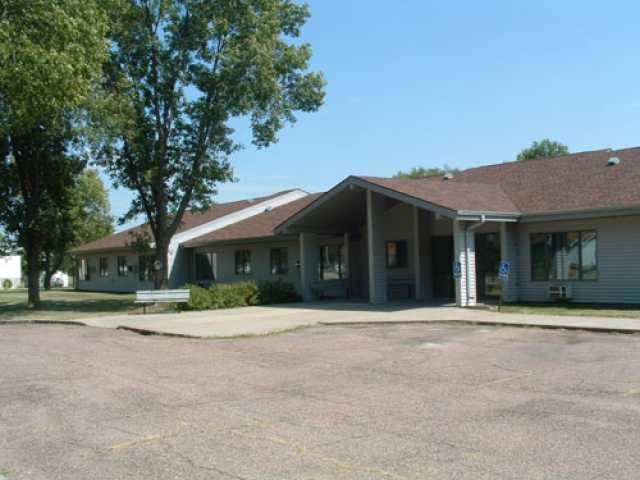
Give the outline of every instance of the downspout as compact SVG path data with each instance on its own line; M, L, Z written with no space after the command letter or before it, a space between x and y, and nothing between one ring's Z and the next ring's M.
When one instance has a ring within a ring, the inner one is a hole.
M470 294L469 290L470 276L470 268L468 250L468 233L472 232L486 223L486 218L485 214L481 214L480 221L470 225L466 223L465 228L464 242L465 248L465 261L466 293L467 301L466 305L468 306L470 302Z

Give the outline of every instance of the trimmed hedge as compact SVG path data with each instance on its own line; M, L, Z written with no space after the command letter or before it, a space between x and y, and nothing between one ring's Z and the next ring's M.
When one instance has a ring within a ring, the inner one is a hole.
M210 288L204 288L194 285L185 285L191 292L189 303L182 307L187 310L210 310L281 303L293 302L300 299L293 284L279 280L272 282L262 282L258 283L251 281L223 284L216 284Z

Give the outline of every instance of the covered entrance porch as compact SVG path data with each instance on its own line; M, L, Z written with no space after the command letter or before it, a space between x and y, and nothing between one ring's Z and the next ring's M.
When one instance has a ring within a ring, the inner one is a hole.
M497 268L501 258L515 264L515 219L513 215L490 212L463 211L428 200L444 190L455 190L459 187L441 180L422 180L368 179L358 177L349 177L278 227L281 233L298 234L300 245L300 274L303 297L306 302L326 297L362 299L377 305L408 299L426 303L455 301L458 306L475 306L479 301L501 294L508 300L515 290L515 275L513 271L504 289L500 289L497 280ZM455 199L455 191L450 193Z

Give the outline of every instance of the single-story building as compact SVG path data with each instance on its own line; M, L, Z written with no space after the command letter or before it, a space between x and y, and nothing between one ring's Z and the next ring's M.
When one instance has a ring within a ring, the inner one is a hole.
M375 304L405 298L428 301L453 298L459 306L471 306L503 295L505 301L545 301L560 298L589 303L640 303L640 147L613 151L608 149L522 162L506 163L473 168L436 178L411 179L350 176L326 192L312 195L297 189L258 199L217 205L204 214L188 214L170 252L171 285L281 279L294 283L305 300L337 295L365 299ZM78 248L80 289L131 291L149 286L149 260L133 251L131 238L147 227L141 226ZM510 264L508 279L500 281L498 271L501 260Z

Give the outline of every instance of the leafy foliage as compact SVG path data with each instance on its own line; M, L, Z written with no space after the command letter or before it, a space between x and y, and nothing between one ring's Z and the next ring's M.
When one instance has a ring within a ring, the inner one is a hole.
M446 173L454 173L460 170L452 168L445 164L442 168L436 167L414 167L409 171L398 171L392 178L408 178L415 179L419 178L436 177L442 177Z
M569 154L569 150L567 146L559 142L550 140L546 138L539 141L534 141L531 146L522 150L518 155L516 161L524 161Z
M61 113L67 113L83 104L91 94L95 82L99 77L102 65L106 59L108 43L106 39L107 19L104 10L96 0L0 0L0 129L27 132L46 119L51 123L61 119Z
M232 169L228 158L241 147L233 138L232 120L240 118L249 119L254 144L261 148L267 147L278 140L277 133L288 123L295 122L295 111L311 112L319 109L324 97L324 80L321 74L307 72L311 51L309 45L294 42L309 14L307 7L290 0L122 0L114 18L112 37L114 44L104 87L111 96L95 113L95 120L102 133L97 141L103 165L109 170L116 184L136 191L136 196L122 221L130 220L141 214L145 215L155 239L157 260L165 265L169 242L181 223L186 208L203 209L209 205L219 183L232 180ZM166 285L167 269L163 268L156 279L156 287Z
M188 310L209 310L230 308L292 302L300 299L293 284L279 280L274 282L263 282L257 283L252 281L222 284L217 284L207 289L193 285L187 285L191 292L190 301L184 308Z

